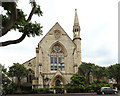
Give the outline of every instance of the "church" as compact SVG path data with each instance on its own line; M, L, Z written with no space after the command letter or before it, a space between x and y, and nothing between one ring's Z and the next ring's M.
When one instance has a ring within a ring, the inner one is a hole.
M22 81L24 81L32 83L32 87L35 88L52 88L55 86L63 86L70 82L70 79L72 75L73 74L77 72L78 72L78 68L82 61L81 60L81 44L80 31L80 27L77 13L77 9L75 9L75 14L73 28L73 40L72 40L60 25L58 22L52 27L46 35L42 38L38 44L38 46L36 49L36 57L33 58L27 61L23 64L28 70L29 68L29 76Z

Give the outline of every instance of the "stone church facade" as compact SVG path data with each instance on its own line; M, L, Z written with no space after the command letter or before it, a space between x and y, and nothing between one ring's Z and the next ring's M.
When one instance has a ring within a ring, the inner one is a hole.
M71 81L70 80L70 79L72 75L73 74L77 72L78 72L78 68L81 63L81 44L80 31L80 27L78 18L77 14L77 10L75 10L75 15L73 29L73 41L59 24L58 21L49 31L42 39L38 44L38 46L36 49L36 57L33 58L24 63L24 65L28 70L29 68L30 73L28 77L22 81L31 82L33 87L34 88L50 88L56 86L63 86Z

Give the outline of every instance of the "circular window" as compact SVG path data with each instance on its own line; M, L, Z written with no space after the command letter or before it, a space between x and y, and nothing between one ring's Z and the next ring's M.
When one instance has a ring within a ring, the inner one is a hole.
M58 38L56 39L60 38L60 31L56 30L55 33L55 38Z

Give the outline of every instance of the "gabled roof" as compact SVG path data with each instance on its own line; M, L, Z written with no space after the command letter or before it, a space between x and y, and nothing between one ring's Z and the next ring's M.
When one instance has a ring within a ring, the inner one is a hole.
M43 41L43 40L49 33L58 23L58 27L59 25L60 27L65 33L68 37L73 43L75 46L75 44L71 38L69 36L64 30L58 22L55 23L55 24L48 32L40 41L38 44Z
M61 71L59 69L53 76L51 80L50 79L49 84L53 82L53 80L57 77L55 76L60 76L67 82L68 82Z
M23 63L24 64L31 61L32 60L36 58L36 57L33 58Z

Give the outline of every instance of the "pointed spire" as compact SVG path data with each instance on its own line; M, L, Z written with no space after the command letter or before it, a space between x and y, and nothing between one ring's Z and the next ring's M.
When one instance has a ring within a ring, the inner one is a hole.
M75 16L74 21L74 25L79 25L79 22L77 14L77 9L75 9Z
M80 29L79 22L77 14L77 9L75 9L75 15L73 28L73 39L80 38Z

